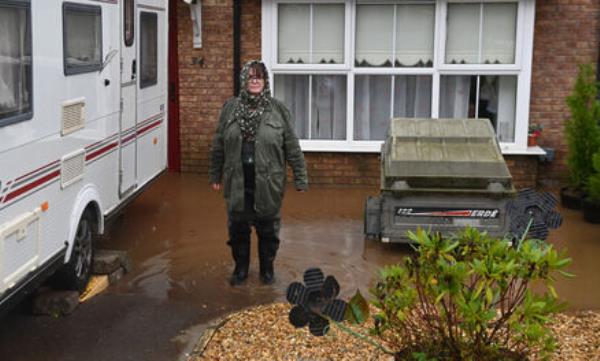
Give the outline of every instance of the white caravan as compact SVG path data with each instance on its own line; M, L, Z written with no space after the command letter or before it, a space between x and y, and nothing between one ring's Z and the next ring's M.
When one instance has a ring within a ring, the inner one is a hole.
M67 287L80 290L85 287L90 271L93 254L92 242L94 234L103 234L104 219L134 197L143 187L167 167L167 63L168 1L162 0L0 0L0 310L4 310L56 271Z

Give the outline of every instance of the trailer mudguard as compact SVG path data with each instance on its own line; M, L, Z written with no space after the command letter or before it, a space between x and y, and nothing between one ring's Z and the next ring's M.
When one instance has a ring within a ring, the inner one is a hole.
M97 217L96 222L98 229L98 234L103 234L104 230L104 215L103 208L99 193L95 185L89 184L83 187L79 192L76 198L69 220L69 231L67 240L68 244L68 248L65 257L65 263L69 261L71 254L76 233L79 221L85 210L90 204L95 207Z

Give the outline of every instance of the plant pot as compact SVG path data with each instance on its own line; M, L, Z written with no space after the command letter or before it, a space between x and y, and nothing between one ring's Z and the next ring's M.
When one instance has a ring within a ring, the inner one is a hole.
M583 215L585 220L590 223L596 224L600 224L600 202L596 202L588 199L584 199L582 203Z
M528 135L528 139L527 143L528 147L532 147L537 145L537 140L538 136L536 135L530 135L532 134Z
M585 193L581 190L568 187L564 187L566 188L561 188L560 195L561 205L568 209L581 209L582 207L583 198L585 197Z

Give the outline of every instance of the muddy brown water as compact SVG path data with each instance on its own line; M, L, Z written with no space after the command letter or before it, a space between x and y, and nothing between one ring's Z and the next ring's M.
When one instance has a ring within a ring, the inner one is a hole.
M286 287L290 282L301 279L303 271L309 267L320 266L326 274L334 274L342 287L342 298L348 298L358 289L366 295L380 266L400 261L411 251L406 245L387 245L362 239L362 211L366 196L378 194L376 188L354 187L312 187L308 193L298 193L289 188L284 201L280 251L276 261L276 284L265 287L258 282L256 243L254 235L251 268L248 283L234 289L226 283L232 267L230 251L225 243L227 238L225 209L221 194L210 191L205 176L169 173L162 176L111 223L109 231L99 246L106 248L127 250L134 264L134 270L102 294L83 304L69 317L58 319L28 315L21 307L0 320L0 360L172 360L183 358L209 320L249 306L284 300ZM551 232L550 241L560 248L567 247L574 262L569 270L578 276L573 280L558 279L557 290L573 309L600 309L600 227L583 222L580 212L560 209L566 221L561 228Z

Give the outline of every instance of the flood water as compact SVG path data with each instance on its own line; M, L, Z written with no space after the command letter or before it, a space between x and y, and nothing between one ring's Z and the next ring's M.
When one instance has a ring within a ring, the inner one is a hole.
M276 260L276 283L270 287L259 284L255 236L249 279L245 285L235 288L229 286L228 279L232 269L230 250L225 243L227 238L225 209L222 194L210 191L205 176L169 173L162 176L111 223L108 234L100 243L101 248L128 250L134 265L133 271L103 293L80 306L72 316L60 319L31 316L17 309L0 321L0 360L177 360L186 352L208 321L233 311L254 305L284 300L286 287L290 282L301 279L303 271L309 267L321 267L326 275L335 275L341 285L342 297L349 298L358 288L366 295L378 268L387 264L399 262L411 251L406 245L386 245L372 241L364 241L362 233L362 212L366 196L378 194L375 188L313 186L309 192L299 193L289 189L284 200L280 250ZM578 276L574 279L558 279L557 291L569 304L571 309L599 309L600 302L600 227L583 222L580 211L561 210L565 220L561 228L551 232L550 241L560 248L567 247L574 261L569 270Z

